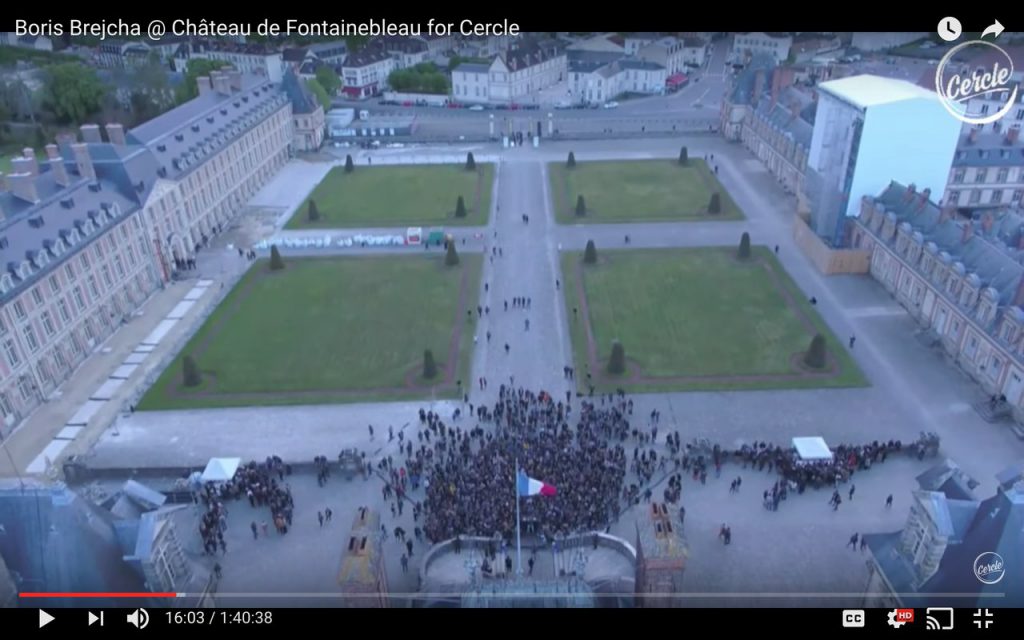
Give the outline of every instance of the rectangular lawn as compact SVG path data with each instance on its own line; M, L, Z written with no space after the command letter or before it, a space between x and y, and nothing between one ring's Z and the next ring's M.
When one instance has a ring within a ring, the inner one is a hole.
M553 204L558 222L568 224L585 223L650 222L743 219L742 213L702 159L690 159L688 166L680 166L676 160L619 161L580 162L570 170L564 162L548 164ZM714 215L707 213L713 192L720 193L721 212ZM579 194L585 199L586 215L578 217L575 213Z
M476 171L467 171L462 163L442 165L411 165L372 167L359 166L352 173L346 174L343 167L334 167L299 207L286 225L290 229L317 228L347 228L429 226L466 226L487 224L493 185L493 164L478 164ZM309 199L315 200L321 218L315 222L308 220ZM455 216L458 195L463 195L467 216L460 218Z
M755 246L752 262L737 262L734 250L716 248L599 252L599 264L581 266L581 253L567 253L562 256L564 287L581 390L585 390L585 372L597 369L598 389L611 390L621 387L634 391L709 390L863 386L868 383L844 349L768 249ZM834 367L828 372L810 374L794 362L807 349L815 331L824 334ZM626 379L605 374L613 340L620 339L631 367ZM589 321L594 339L593 351L589 345L585 323ZM585 304L581 301L579 286L583 285Z
M369 401L457 395L455 380L468 378L472 329L462 331L466 319L459 296L473 296L479 284L482 256L462 255L459 267L446 268L440 255L407 257L363 257L320 259L287 259L284 271L269 272L267 260L256 263L206 322L143 398L139 409L157 409ZM193 388L182 387L183 357L192 354L204 376L201 386ZM440 373L431 382L422 378L423 353L428 347L433 353ZM456 360L454 372L447 381L445 369L452 357Z

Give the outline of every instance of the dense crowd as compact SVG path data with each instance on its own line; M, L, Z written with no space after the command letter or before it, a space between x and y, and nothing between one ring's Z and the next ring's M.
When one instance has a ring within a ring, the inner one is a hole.
M515 466L517 460L525 473L557 488L557 495L522 498L520 504L523 527L550 536L603 528L617 515L627 464L626 449L620 444L608 442L629 433L628 413L631 407L624 401L601 408L583 401L573 427L571 406L553 399L550 395L501 385L498 401L492 406L469 412L493 420L496 426L493 434L481 428L466 429L448 427L432 412L420 413L427 443L421 445L408 465L414 475L426 477L425 532L433 542L464 534L509 538L515 533Z

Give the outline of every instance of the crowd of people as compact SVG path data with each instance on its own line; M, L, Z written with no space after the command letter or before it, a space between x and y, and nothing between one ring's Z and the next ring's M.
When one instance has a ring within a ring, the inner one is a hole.
M608 444L610 436L628 432L627 416L617 407L599 408L583 401L574 425L570 427L572 414L570 406L545 393L501 385L497 402L482 414L491 415L496 427L493 433L478 427L467 430L446 427L440 417L432 413L420 413L427 439L406 466L427 478L424 529L429 540L438 541L461 535L500 536L508 540L515 533L515 483L516 461L526 474L556 487L557 495L520 499L522 525L549 537L605 527L620 509L619 498L627 467L626 449L620 444Z
M197 502L201 500L207 509L200 523L200 531L206 553L215 552L218 545L226 553L226 545L223 539L223 533L227 527L225 501L247 499L253 508L267 507L276 531L283 536L291 525L294 505L290 488L283 483L286 473L290 473L290 468L278 456L270 456L263 463L252 461L239 467L231 480L218 484L207 482L194 493ZM254 521L249 526L255 538L268 535L268 524L265 520L261 523Z

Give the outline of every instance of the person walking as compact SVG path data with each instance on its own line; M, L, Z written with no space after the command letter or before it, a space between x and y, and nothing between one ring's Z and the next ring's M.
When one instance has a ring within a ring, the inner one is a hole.
M374 431L372 425L368 425L368 429L370 438L372 441L374 438Z
M856 339L856 335L851 335L849 339L849 348L852 350L854 347Z
M855 485L851 485L848 495L848 500L852 501L855 491Z
M324 516L322 512L318 511L317 516L320 528L322 528L324 523Z
M856 533L852 535L847 544L847 546L852 547L856 551L859 539L859 535L860 534Z
M403 573L408 573L408 568L409 560L406 554L403 553L400 558L401 566Z
M326 507L325 512L325 520L328 524L331 521L333 513L331 509Z
M885 508L887 509L891 508L893 501L893 495L889 494L886 500L885 504Z
M413 555L413 541L411 540L407 540L406 542L406 546L408 553L408 554L411 558Z
M256 522L252 520L250 527L253 534L254 540L258 539L259 535L258 534L258 526Z

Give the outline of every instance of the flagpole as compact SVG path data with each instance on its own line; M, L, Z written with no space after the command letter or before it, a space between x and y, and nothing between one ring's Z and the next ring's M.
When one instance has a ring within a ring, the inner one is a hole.
M516 561L517 569L517 576L522 577L521 551L520 511L520 498L518 484L519 467L518 463L518 459L516 459L515 484L516 506L516 535L517 557Z

